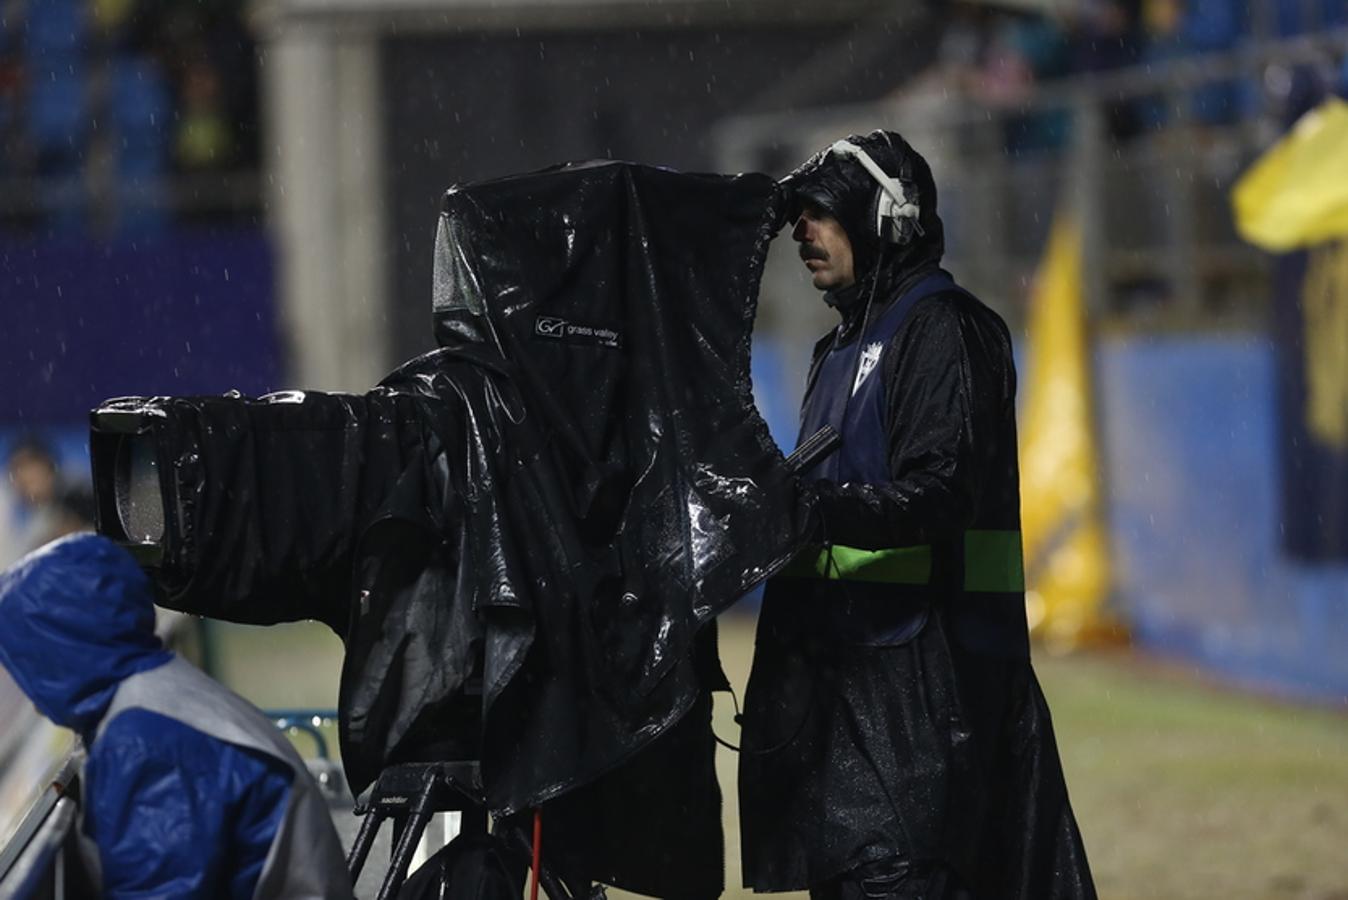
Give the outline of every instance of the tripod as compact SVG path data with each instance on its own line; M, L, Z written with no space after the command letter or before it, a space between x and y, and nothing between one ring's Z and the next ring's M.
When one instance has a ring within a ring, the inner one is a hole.
M393 822L394 849L376 900L393 900L404 883L413 854L432 816L440 812L459 812L461 816L460 834L456 838L487 835L489 818L481 787L479 762L466 761L400 764L385 769L374 784L367 799L354 810L364 818L347 860L353 884L364 866L378 831L386 819ZM498 829L495 836L502 839L501 846L512 851L527 862L535 849L519 828ZM551 900L573 900L573 896L560 879L539 863L536 870L538 883Z
M396 764L385 768L352 811L362 819L348 855L347 864L353 887L364 869L384 821L392 821L393 835L389 865L376 896L380 900L393 900L406 881L413 856L434 814L457 811L460 815L459 837L472 841L494 841L497 848L510 852L512 863L522 870L531 863L535 844L520 826L498 820L494 832L489 829L489 816L477 758ZM304 734L313 742L317 758L308 765L331 802L349 794L339 768L330 759L327 740L320 726L334 724L338 715L332 710L271 710L268 715L283 732ZM540 860L537 869L538 883L551 900L573 900L573 893ZM470 709L480 704L480 681L471 679L464 694ZM593 889L585 900L602 900L602 887L597 894ZM461 745L456 749L465 756L473 755L472 749Z

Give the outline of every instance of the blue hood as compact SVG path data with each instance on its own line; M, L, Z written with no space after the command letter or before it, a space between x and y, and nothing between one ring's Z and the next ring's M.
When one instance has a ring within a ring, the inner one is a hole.
M24 557L0 575L0 662L43 715L88 737L97 726L122 679L168 662L172 657L154 634L155 617L150 582L128 553L101 535L82 534L60 539Z

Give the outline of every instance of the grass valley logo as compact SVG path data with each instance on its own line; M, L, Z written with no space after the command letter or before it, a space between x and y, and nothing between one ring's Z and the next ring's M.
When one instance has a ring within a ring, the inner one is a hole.
M550 316L537 316L533 329L535 337L577 344L617 348L621 347L621 335L617 330L609 328L573 322L563 318Z
M535 324L535 333L540 336L560 339L564 337L564 331L567 323L564 319L548 317L537 317Z

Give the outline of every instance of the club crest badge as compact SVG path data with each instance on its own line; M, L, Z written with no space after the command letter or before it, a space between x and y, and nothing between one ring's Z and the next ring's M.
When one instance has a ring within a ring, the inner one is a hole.
M883 343L878 341L866 346L862 351L858 366L852 394L856 394L878 363L883 350Z

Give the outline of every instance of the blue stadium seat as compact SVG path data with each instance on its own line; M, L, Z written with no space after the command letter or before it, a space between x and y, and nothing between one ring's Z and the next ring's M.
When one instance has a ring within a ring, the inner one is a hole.
M153 60L132 57L118 61L114 64L109 107L110 123L118 139L117 144L120 148L117 171L130 175L148 175L163 172L167 157L171 104L168 85L158 65Z
M70 54L79 52L83 49L85 41L85 3L74 0L40 0L26 4L25 48L29 60L37 61L50 54Z
M117 61L113 68L109 106L110 124L116 137L118 182L119 186L119 231L128 235L145 236L163 231L168 222L167 210L162 200L170 139L171 101L168 84L160 67L152 59L131 57Z
M1186 7L1178 34L1159 40L1152 40L1143 51L1143 62L1163 62L1179 58L1200 56L1206 53L1222 53L1234 50L1249 36L1247 4L1242 0L1190 0ZM1188 97L1186 115L1201 125L1228 125L1250 114L1257 108L1258 85L1246 78L1234 78L1209 82L1194 88ZM1148 129L1160 129L1169 123L1172 113L1161 97L1143 97L1135 105L1143 126Z
M1190 0L1186 3L1182 29L1183 39L1190 49L1196 52L1230 50L1248 33L1246 26L1248 13L1245 3L1240 0Z
M26 124L29 137L38 153L40 168L45 172L59 174L76 169L83 155L88 126L86 107L86 82L83 60L77 54L52 54L29 62Z
M1283 37L1317 32L1322 29L1341 27L1348 23L1348 3L1343 0L1321 0L1317 3L1308 3L1303 0L1276 0L1274 12L1275 37Z

